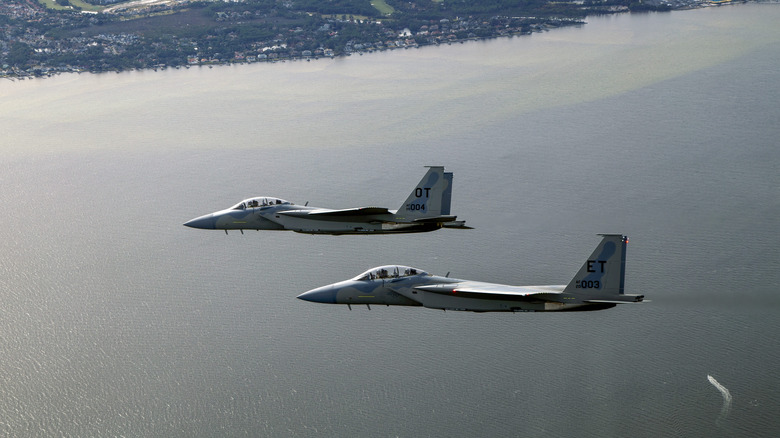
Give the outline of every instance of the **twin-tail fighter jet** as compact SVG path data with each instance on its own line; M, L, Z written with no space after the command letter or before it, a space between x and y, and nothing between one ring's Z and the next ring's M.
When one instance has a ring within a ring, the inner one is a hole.
M528 286L514 286L463 280L432 275L422 270L405 266L384 266L372 269L352 279L317 288L301 294L296 298L318 303L347 304L351 310L352 304L365 304L370 309L370 304L389 305L422 306L435 309L481 312L504 311L510 312L527 311L582 311L608 309L618 304L641 302L645 296L624 294L625 258L628 238L619 234L603 234L602 240L568 285Z
M256 197L244 200L228 209L198 217L183 224L193 228L226 230L263 230L291 230L299 233L340 235L345 234L375 234L425 232L445 228L468 229L464 221L457 221L455 216L450 214L453 173L444 171L444 166L429 166L428 171L398 210L391 210L381 207L363 207L343 209L329 209L297 205L279 198L269 197Z

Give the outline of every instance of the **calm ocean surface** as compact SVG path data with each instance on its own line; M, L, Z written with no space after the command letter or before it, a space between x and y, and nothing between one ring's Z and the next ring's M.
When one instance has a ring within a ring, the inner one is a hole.
M4 213L0 236L0 436L193 436L528 437L780 436L780 146L780 6L752 4L660 14L631 14L590 18L588 25L521 37L317 61L53 77L46 80L0 81L0 194ZM302 291L352 276L379 264L400 263L455 277L514 284L567 283L603 232L628 234L627 288L653 302L590 313L478 314L398 307L365 309L313 304L294 299ZM397 208L428 166L436 163L456 173L452 210L476 229L393 236L312 236L283 232L221 233L184 228L182 222L254 195L268 195L324 207L375 205ZM725 397L707 375L729 390Z

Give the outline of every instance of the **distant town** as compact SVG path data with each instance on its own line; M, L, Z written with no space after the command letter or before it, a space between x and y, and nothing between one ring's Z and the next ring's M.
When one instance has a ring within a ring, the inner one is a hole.
M13 80L48 76L68 72L101 72L143 69L185 68L191 66L236 63L273 62L343 56L381 50L402 49L540 32L563 26L582 25L588 15L657 11L721 5L731 0L578 0L572 1L522 0L459 1L447 0L150 0L3 0L0 4L0 77Z

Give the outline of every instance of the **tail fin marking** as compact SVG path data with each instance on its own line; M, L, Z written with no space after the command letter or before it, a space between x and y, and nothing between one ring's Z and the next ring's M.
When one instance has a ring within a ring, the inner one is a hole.
M444 166L428 166L428 171L416 186L398 211L399 214L404 214L408 217L415 218L434 217L449 213L451 193L451 188L452 174L444 172Z
M564 293L608 296L624 295L625 262L627 237L617 234L604 234L602 240L565 289Z

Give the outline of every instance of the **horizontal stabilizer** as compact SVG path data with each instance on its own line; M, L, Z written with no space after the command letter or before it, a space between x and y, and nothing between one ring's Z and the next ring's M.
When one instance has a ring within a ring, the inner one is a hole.
M594 303L615 304L622 304L644 302L649 302L644 300L644 296L642 295L631 296L621 295L628 299L624 300L601 300L597 299L589 300L585 300L586 303Z
M326 209L316 210L295 210L281 211L276 214L305 218L328 217L359 216L366 216L375 215L390 214L390 212L387 208L377 207L360 207L356 208L333 210Z
M445 215L441 216L429 217L419 218L414 220L413 222L418 223L432 223L453 222L458 216Z
M474 229L473 227L467 226L465 225L465 221L454 221L452 222L442 223L442 227L446 228L459 229Z

